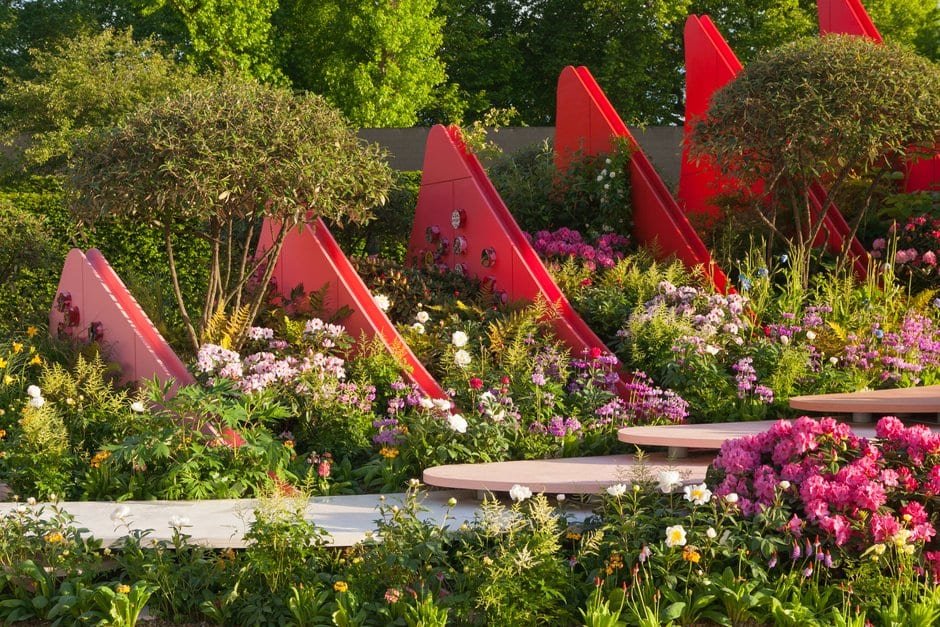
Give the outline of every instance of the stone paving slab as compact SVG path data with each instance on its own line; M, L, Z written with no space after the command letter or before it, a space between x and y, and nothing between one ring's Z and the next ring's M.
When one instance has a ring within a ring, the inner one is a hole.
M772 420L761 421L705 424L694 424L628 427L618 430L618 439L623 442L642 446L661 446L678 448L719 449L725 441L742 437L746 435L755 435L766 431L778 421ZM860 437L873 438L875 434L874 426L865 424L851 424L853 432Z
M424 471L423 480L426 484L438 487L497 492L508 492L516 484L528 487L534 492L573 494L596 494L617 483L629 483L641 467L654 478L662 470L678 470L686 483L703 483L708 465L713 459L713 455L708 455L679 459L670 459L661 454L648 455L641 466L634 455L620 455L539 460L529 460L488 463L447 465L429 468Z
M849 393L840 393L798 396L790 398L789 404L792 408L808 411L831 413L876 414L886 415L926 413L940 413L940 385L925 386L882 390L868 390Z
M75 517L75 526L87 529L89 534L107 546L120 545L130 530L152 530L147 537L154 540L169 540L174 533L169 520L174 517L185 517L190 523L182 530L191 537L192 542L216 548L243 548L245 544L243 537L254 518L253 512L259 501L252 499L238 500L165 501L91 502L63 502L58 505ZM329 533L328 546L351 546L365 539L368 533L376 529L375 521L381 518L379 507L382 503L379 495L349 495L310 498L305 517ZM420 518L443 525L449 510L448 526L455 528L466 522L472 522L479 511L480 502L474 495L459 491L430 491L421 503L427 511L420 512ZM126 506L130 511L126 518L127 525L117 524L110 517L119 506ZM582 520L591 514L590 508L573 505L569 509L573 519ZM404 494L385 494L385 505L403 505ZM24 504L20 503L0 503L0 518ZM448 507L450 497L458 501L454 508Z

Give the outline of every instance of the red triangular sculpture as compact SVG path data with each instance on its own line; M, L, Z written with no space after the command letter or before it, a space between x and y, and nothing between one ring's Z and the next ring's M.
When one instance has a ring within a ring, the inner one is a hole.
M626 138L633 150L630 167L634 228L634 235L638 243L657 246L662 255L673 255L691 267L702 266L718 290L725 293L730 288L725 274L712 259L705 245L678 206L662 180L587 68L568 66L562 71L558 81L555 143L556 165L561 171L567 167L572 155L579 150L590 155L611 151L614 137Z
M378 306L369 290L335 240L321 219L291 230L287 235L272 276L277 292L287 297L296 286L302 285L306 294L328 284L327 304L334 311L346 307L353 313L342 322L348 332L356 339L363 333L369 338L378 337L389 352L404 361L407 368L406 376L431 398L446 398L443 389L412 352L387 316ZM272 245L278 224L265 219L258 247L259 253Z
M883 44L882 38L860 0L817 0L817 6L820 34L842 34L866 37ZM906 193L931 190L940 191L940 149L932 155L907 164L904 189Z
M705 114L713 94L736 77L743 67L709 17L689 15L685 27L686 88L685 134L680 175L679 197L687 213L716 216L718 211L713 202L714 197L724 190L734 187L734 181L722 176L716 169L706 164L693 162L689 157L689 137L693 122ZM866 277L868 272L868 254L856 237L848 241L851 229L835 205L829 203L826 191L816 182L809 191L810 200L817 216L828 204L829 208L824 217L820 243L824 242L833 253L840 254L844 251L851 258L855 275L860 278Z
M607 353L611 352L575 311L554 281L486 175L478 159L468 151L457 128L438 125L432 128L427 139L422 180L408 251L409 262L415 265L435 265L445 271L458 271L490 281L494 289L510 301L521 300L532 301L539 297L553 305L558 315L553 321L557 334L571 349L574 356L595 349Z
M93 339L98 340L112 361L120 365L122 381L127 382L156 378L165 383L173 380L173 391L181 385L193 384L194 380L186 367L161 335L98 249L91 249L84 253L78 249L72 249L67 255L58 287L56 299L49 316L50 333L79 340Z

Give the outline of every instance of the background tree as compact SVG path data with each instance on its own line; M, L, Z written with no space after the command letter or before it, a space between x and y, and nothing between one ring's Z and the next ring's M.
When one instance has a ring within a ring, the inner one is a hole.
M176 299L194 349L211 317L220 310L243 310L253 321L265 299L265 289L248 290L251 277L260 278L259 286L267 286L288 229L316 215L339 221L360 221L369 216L369 207L384 203L391 177L378 147L363 145L346 125L341 116L319 96L293 94L287 90L223 76L219 80L136 110L117 130L88 138L77 152L69 177L73 191L72 207L81 218L91 220L102 215L118 215L153 226L162 232ZM212 248L201 318L194 319L187 309L178 284L172 225L182 221L197 225L187 236L203 237ZM255 255L260 220L268 215L284 224L270 249L264 255Z
M734 81L714 95L706 117L693 128L692 153L695 158L714 160L724 173L737 179L744 190L761 190L750 197L751 204L767 228L791 247L807 282L812 244L820 230L826 209L814 213L807 190L818 180L829 190L829 203L836 199L851 176L861 174L871 181L856 220L861 221L879 183L895 166L896 157L912 147L933 147L940 139L940 67L904 48L890 44L878 45L862 37L828 36L801 40L755 58Z
M375 2L371 0L310 2L285 0L278 17L279 31L285 43L283 66L294 87L325 95L329 101L342 110L353 123L364 126L412 126L417 120L417 111L431 103L435 88L446 79L444 66L437 54L442 41L441 30L444 20L434 15L437 0L400 0L396 2Z
M30 50L29 78L9 78L0 94L0 106L6 111L0 122L4 140L9 143L29 137L20 154L24 164L30 168L61 165L70 154L74 143L95 130L113 126L141 104L184 90L196 80L193 72L165 55L154 39L135 41L130 30L116 31L107 29L92 35L80 35L63 41L45 50Z

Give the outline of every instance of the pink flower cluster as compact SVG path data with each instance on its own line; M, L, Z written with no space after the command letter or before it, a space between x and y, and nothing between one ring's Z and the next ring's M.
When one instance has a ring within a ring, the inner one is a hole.
M929 543L936 534L934 497L940 494L940 435L923 426L906 427L895 417L884 417L876 427L877 439L871 441L854 435L850 426L828 418L818 420L802 417L794 421L781 420L764 433L726 442L713 466L725 475L715 492L719 495L737 494L742 514L750 516L776 505L791 508L793 515L786 530L795 537L814 534L839 546L851 546L863 549L871 544L890 541L906 543Z
M892 224L891 234L897 234L897 248L894 259L895 270L902 279L914 279L915 288L931 287L938 274L938 256L940 256L940 219L933 218L928 215L911 216L901 229ZM873 241L871 253L873 258L881 258L886 254L887 244L886 238L879 238Z
M574 258L583 261L592 271L598 267L607 268L613 267L617 261L623 258L629 243L628 238L615 234L606 234L599 237L593 244L586 242L578 231L563 227L553 232L545 231L537 231L534 236L527 234L528 238L537 252L545 258L554 259Z
M882 382L895 385L899 383L913 385L920 383L926 373L936 375L940 370L940 331L931 319L916 312L908 312L896 331L884 331L878 322L872 324L870 332L861 337L851 333L847 338L843 360L844 364L863 370L872 370L879 373Z

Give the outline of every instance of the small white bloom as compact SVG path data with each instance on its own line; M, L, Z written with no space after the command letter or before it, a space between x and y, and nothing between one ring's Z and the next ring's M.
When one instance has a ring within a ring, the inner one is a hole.
M610 186L609 183L607 184L605 184L604 187L605 190L609 190Z
M722 350L718 346L707 344L704 349L705 352L710 355L716 355Z
M682 482L679 474L677 471L663 471L659 473L658 478L659 489L664 493L670 493L674 487Z
M616 172L612 170L612 171L609 172L609 177L611 178L615 178L616 174Z
M780 338L780 343L785 346L789 344L790 340L789 336L783 335Z
M126 505L121 505L112 512L110 516L111 520L115 522L124 522L131 512L130 508Z
M33 398L37 398L41 397L41 389L36 385L30 385L27 389L27 393L29 397Z
M603 175L598 175L596 180L598 181L596 182L601 182L603 179L604 178Z
M612 160L610 158L606 158L605 160L605 164L607 165L611 165L612 164Z
M695 505L703 505L708 503L711 499L712 493L704 483L703 484L687 486L684 489L685 500L692 502Z
M416 333L421 334L425 334L426 329L425 328L424 324L420 322L415 322L411 327Z
M421 310L416 315L416 320L421 323L427 323L430 318L429 314L425 311Z
M466 367L471 364L472 359L470 355L467 351L461 349L456 351L454 355L454 363L458 366L462 368Z
M391 305L391 303L388 297L384 295L380 294L375 294L373 298L377 306L383 311L388 311Z
M566 499L566 495L564 494L558 494L556 497L557 501L560 503L565 501Z
M791 487L791 483L787 480L783 480L779 482L779 485L782 490L786 490L790 488Z
M738 503L739 499L739 496L735 493L733 492L728 494L724 497L726 502L730 504L734 504Z
M452 508L456 506L457 504L457 499L453 497L450 497L447 503L448 507Z
M177 529L191 525L191 520L187 517L173 515L175 516L170 517L169 522L170 526Z
M429 397L422 397L419 402L420 406L424 409L429 410L435 407L435 401Z
M145 407L143 401L136 401L131 404L131 410L137 413L142 413L145 411Z
M44 406L45 402L44 398L42 396L38 396L30 399L29 404L32 407L38 409Z
M29 497L26 502L28 504L26 505L32 506L36 505L37 502L35 498L33 497Z
M671 548L677 546L684 546L687 542L685 529L680 525L675 525L666 528L666 545Z
M446 418L451 429L461 434L466 433L468 424L465 418L459 414L451 414Z
M717 537L717 533L715 529L713 527L709 527L706 531L706 536L710 539L714 539Z
M622 496L626 493L626 485L622 483L609 486L606 490L609 495L613 497L618 498Z
M408 484L409 482L409 487L413 488L417 488L420 487L420 480L416 478L410 478Z
M528 487L517 484L512 486L509 492L510 497L515 501L520 502L532 497L532 492Z
M468 337L466 333L462 331L455 331L452 335L452 343L455 347L460 348L464 346L468 343Z
M437 398L439 399L433 399L433 405L438 409L442 411L446 411L451 409L452 405L451 401L447 399L443 399Z
M806 338L811 341L815 339L816 337L816 333L811 330L806 332Z
M829 363L833 365L837 365L839 361L837 357L833 356L829 358Z

